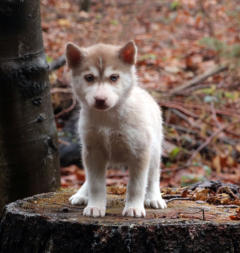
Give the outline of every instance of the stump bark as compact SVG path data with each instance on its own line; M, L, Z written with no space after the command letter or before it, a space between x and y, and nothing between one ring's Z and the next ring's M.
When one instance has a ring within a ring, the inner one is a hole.
M108 204L106 217L100 218L83 217L82 213L84 206L71 206L68 201L68 197L73 193L69 191L62 191L62 192L42 194L14 202L6 206L2 218L0 225L0 252L22 252L85 252L115 252L119 253L124 252L197 252L240 252L240 221L230 219L229 217L235 213L236 209L232 207L211 205L206 203L186 200L175 200L168 203L168 208L163 210L147 209L147 216L144 218L138 218L122 217L121 214L124 203L124 195L120 195L108 194Z

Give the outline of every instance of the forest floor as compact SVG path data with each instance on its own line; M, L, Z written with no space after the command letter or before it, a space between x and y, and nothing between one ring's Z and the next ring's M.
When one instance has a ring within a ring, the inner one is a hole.
M43 36L47 59L50 63L63 55L66 42L72 41L82 46L87 46L99 42L118 44L134 39L138 47L139 54L137 66L140 84L151 93L162 107L164 115L165 151L162 163L162 175L161 186L183 186L205 179L222 181L240 184L240 25L240 7L237 0L201 0L197 1L191 0L151 0L147 1L139 0L92 0L92 5L88 12L81 10L77 0L41 0ZM70 80L68 68L64 66L50 73L52 100L58 129L61 130L68 116L77 104L72 94L70 87ZM62 187L76 187L84 181L84 172L75 165L62 168ZM127 172L110 169L108 173L107 185L127 183Z

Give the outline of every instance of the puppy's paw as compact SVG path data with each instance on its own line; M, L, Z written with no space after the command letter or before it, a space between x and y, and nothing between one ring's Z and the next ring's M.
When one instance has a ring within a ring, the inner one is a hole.
M123 216L138 217L145 217L146 215L146 213L144 207L143 208L135 207L125 207L122 214Z
M84 209L83 214L84 216L97 217L104 217L105 215L106 209L107 208L103 207L88 206Z
M160 198L154 199L147 198L144 203L146 207L148 207L156 209L162 209L167 208L167 205L164 199L163 200L161 196Z
M75 193L77 194L72 195L69 199L70 203L73 205L78 205L87 204L88 200L89 199L85 196L81 194Z

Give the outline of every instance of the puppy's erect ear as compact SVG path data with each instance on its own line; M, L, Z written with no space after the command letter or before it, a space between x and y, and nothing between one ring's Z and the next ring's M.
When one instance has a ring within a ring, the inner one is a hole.
M80 65L82 60L83 60L84 54L80 48L76 45L74 43L68 42L66 45L65 53L66 57L67 64L69 67L70 68L74 68Z
M136 63L137 53L137 48L134 42L135 41L130 41L122 47L119 52L119 56L121 60L125 63L132 65Z

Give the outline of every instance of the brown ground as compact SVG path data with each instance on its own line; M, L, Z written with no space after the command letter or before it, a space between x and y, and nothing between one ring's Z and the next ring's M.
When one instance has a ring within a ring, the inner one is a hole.
M240 13L237 0L224 1L206 0L197 1L191 0L160 1L154 0L148 1L134 0L114 1L110 0L100 1L93 1L89 12L80 11L76 0L42 0L42 25L45 48L49 62L61 56L64 51L64 46L67 41L73 41L84 47L97 42L114 43L121 43L131 39L135 40L139 48L138 71L141 83L146 88L154 95L164 111L165 127L165 136L168 143L165 157L163 163L162 185L174 186L179 185L184 185L204 179L217 179L240 184L240 113L240 73L238 68L240 61L240 25L239 21ZM51 74L53 104L59 129L62 127L62 120L75 106L74 102L68 92L69 86L69 77L66 66ZM180 93L170 96L170 92L195 77L224 64L228 65L228 69L211 76L187 89L183 89ZM84 178L83 174L76 166L62 169L62 187L78 186ZM108 175L108 185L127 182L127 174L123 172L116 172L111 170Z

